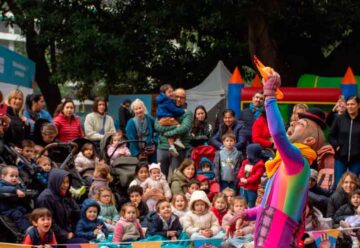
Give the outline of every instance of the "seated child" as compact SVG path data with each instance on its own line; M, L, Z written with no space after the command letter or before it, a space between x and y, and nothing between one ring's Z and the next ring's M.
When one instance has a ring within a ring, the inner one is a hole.
M74 162L75 162L75 168L86 181L88 185L91 185L92 179L93 181L93 176L95 168L95 166L99 161L99 160L96 156L95 148L94 147L92 143L85 143L82 147L80 152L77 155Z
M224 237L224 233L220 232L221 228L217 219L215 215L210 210L211 204L204 191L195 191L191 196L189 205L190 211L186 213L183 219L183 226L184 230L187 234L192 240L201 239L207 239L212 238L217 239L221 239Z
M315 242L314 233L311 231L323 230L327 230L332 228L332 219L330 218L324 218L323 214L321 213L319 209L318 209L312 205L311 201L308 200L308 201L305 208L305 228L306 234L305 232L302 238L304 241L305 247L316 247Z
M182 108L177 106L173 95L173 87L169 84L165 84L160 87L160 95L156 98L157 106L157 116L159 125L164 126L178 126L179 122L175 118L182 116L186 111ZM178 137L175 140L175 137L168 137L169 149L170 154L175 157L179 155L179 154L174 145L178 146L180 148L185 149L184 145Z
M219 193L220 187L219 187L217 182L213 181L212 183L206 176L200 174L196 176L196 180L198 180L200 184L200 188L199 189L204 191L207 195L210 201L212 201L214 196L218 193ZM213 187L214 186L216 187Z
M204 188L207 183L208 185L208 189L206 192L211 202L214 196L214 195L220 192L220 184L216 180L214 169L214 164L206 157L202 157L200 160L198 169L196 174L198 179L203 186ZM208 179L207 181L202 177L204 176Z
M232 204L232 201L236 194L234 189L228 187L224 189L223 189L222 193L225 194L227 201L228 205Z
M145 180L141 185L142 189L143 188L144 192L146 192L153 189L162 190L162 191L167 199L171 199L171 191L168 183L165 177L161 172L160 163L154 163L150 164L149 169L150 177ZM155 209L155 205L158 199L156 199L153 197L149 197L146 201L147 204L150 211L154 211Z
M98 218L98 214L100 213L100 205L94 200L89 198L84 201L82 205L81 212L81 218L77 224L75 233L76 237L83 238L89 241L104 240L108 235L108 231L103 221Z
M172 212L179 217L180 220L188 211L188 203L187 199L184 195L180 194L175 194L177 195L174 195L171 202L172 206Z
M139 240L139 239L144 238L144 234L141 226L138 220L137 219L138 213L137 209L135 205L131 203L127 203L122 206L121 211L121 216L120 220L116 223L113 239L114 244L115 243L122 242L127 242Z
M185 197L186 197L189 202L190 200L192 193L200 189L200 185L199 181L195 179L191 179L188 184L187 189L187 193L186 191Z
M23 244L27 245L42 246L46 248L48 246L57 244L56 238L54 233L51 229L52 223L52 214L48 209L44 208L38 208L33 210L30 216L30 219L32 223L32 227L28 230L24 239Z
M356 211L355 215L353 215L346 217L344 221L340 221L340 226L344 228L360 228L360 205L356 208Z
M242 152L237 150L235 146L236 138L234 134L230 133L225 133L222 137L223 146L220 150L216 152L214 160L214 170L216 177L217 182L219 182L222 190L227 187L229 187L235 190L236 188L235 181L236 183L236 176L238 172L239 166L243 158L242 156Z
M52 168L51 165L51 159L45 156L42 156L37 159L36 164L37 164L39 168L36 173L36 177L38 182L40 183L42 187L47 188L45 187L49 184L48 183L49 174Z
M238 219L235 224L235 229L234 236L226 241L227 244L237 247L242 247L243 245L253 241L254 239L255 226L255 222L253 221L245 221L242 219ZM248 207L245 201L245 204L240 207L244 207L244 209L247 209Z
M129 187L137 185L141 185L149 176L148 166L147 162L140 162L138 166L136 167L135 172L135 179L130 183Z
M116 222L120 219L119 214L116 208L116 205L115 198L110 188L102 188L98 190L98 194L95 196L95 200L99 203L100 207L100 212L98 217L99 219L104 221L106 227L107 227L108 231L113 232Z
M227 212L228 208L227 200L225 195L223 193L219 193L214 196L211 209L210 209L218 219L220 225L222 225L222 222L223 218Z
M343 205L336 211L334 217L333 215L334 224L338 224L341 222L339 221L344 221L346 217L355 215L356 214L356 210L360 205L360 189L356 189L354 192L350 193L350 198L349 202Z
M265 171L265 165L262 159L262 147L258 144L249 144L246 149L247 151L247 159L244 160L237 176L239 180L238 186L240 186L242 190L243 195L248 203L249 207L251 208L255 206L257 195L257 190L261 182L261 177Z
M226 231L229 226L229 223L231 219L235 216L235 214L239 213L240 210L245 210L247 205L245 198L244 198L240 196L235 196L232 201L231 200L230 206L228 211L223 218L222 225L223 230L225 230Z
M26 162L29 166L31 164L35 164L35 143L31 140L23 140L22 143L22 149L21 153L26 160L27 161L23 161L20 159L18 159L17 164L17 166L21 173L25 168L26 170Z
M171 206L167 199L161 199L156 204L156 212L151 213L148 217L148 222L147 220L148 225L147 229L146 236L150 236L159 235L163 237L161 238L169 239L174 241L178 240L182 232L182 227L179 220L178 216L172 213Z
M136 186L130 186L127 192L131 203L135 205L139 213L139 218L141 225L149 211L147 204L142 200L143 192L143 190L141 186L136 185Z
M212 162L206 157L202 157L199 162L199 166L196 173L198 175L203 175L205 176L211 181L215 179L216 182L216 180L214 170L214 166Z
M94 178L89 191L89 195L90 197L94 197L97 193L98 195L98 190L101 188L109 188L109 183L112 182L113 178L110 173L110 169L108 165L104 162L100 161L95 167L95 170L93 176L95 177Z
M0 207L0 215L6 216L14 221L23 234L30 225L30 224L26 216L27 211L24 204L25 191L26 189L20 184L18 180L19 176L19 172L17 167L11 165L7 165L2 168L1 172L0 187L0 193L10 193L16 196L6 198L6 200L1 200Z
M122 131L120 130L112 135L111 138L110 143L107 147L107 154L110 159L110 164L112 164L115 159L119 157L127 157L131 156L130 150L128 148L126 143L121 144L123 145L118 145L122 142L125 141L125 138Z

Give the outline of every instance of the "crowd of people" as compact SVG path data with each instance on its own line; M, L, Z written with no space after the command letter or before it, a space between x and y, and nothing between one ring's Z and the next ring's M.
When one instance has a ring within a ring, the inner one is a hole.
M146 240L224 239L223 245L230 247L251 247L256 232L255 221L246 209L255 209L261 205L284 204L279 208L306 229L301 241L304 247L317 247L311 231L335 228L345 229L342 235L342 242L356 243L359 232L355 228L360 228L360 187L358 179L360 172L360 131L359 98L355 96L345 99L341 97L330 113L325 114L319 109L300 104L294 106L292 115L288 123L274 118L271 94L261 91L255 93L249 107L242 111L239 120L232 109L223 110L219 126L209 123L205 106L197 106L193 113L186 108L186 91L181 88L174 90L171 85L166 84L160 87L160 94L157 98L157 113L155 117L149 114L145 105L140 99L123 101L119 109L119 128L115 127L113 118L107 114L107 100L101 97L95 99L92 112L87 114L83 124L75 112L75 104L71 98L64 99L52 116L45 109L44 97L39 93L26 96L18 89L11 91L4 99L0 91L0 146L1 168L0 193L12 193L13 197L0 203L0 215L8 217L17 227L24 236L24 244L34 245L99 242L111 242L115 243ZM59 161L53 161L51 151L44 152L44 147L54 142L70 142L80 138L85 138L74 159L74 168L81 177L89 190L81 190L73 185L74 176L71 171L61 168ZM119 203L111 168L118 158L134 157L138 159L133 179L127 188L127 197ZM36 189L40 192L35 196L35 207L30 209L26 202L27 187L24 172L29 164L35 166ZM295 184L286 183L286 191L297 190L298 194L285 192L274 178L286 177L294 177ZM19 155L10 165L5 146ZM304 157L311 168L308 178L304 179L303 161ZM289 210L299 200L304 200L305 212L301 209ZM291 164L292 168L282 174L281 163ZM264 192L267 183L276 191ZM322 132L329 129L327 137ZM306 131L310 126L314 131ZM298 162L302 167L297 170ZM81 196L81 201L74 196ZM180 247L185 244L175 243Z

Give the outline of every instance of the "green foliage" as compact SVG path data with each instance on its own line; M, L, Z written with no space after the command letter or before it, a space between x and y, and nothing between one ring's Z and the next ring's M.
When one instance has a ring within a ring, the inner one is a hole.
M251 58L254 52L269 54L281 61L279 71L290 74L288 78L295 82L300 74L307 72L320 73L336 63L345 64L345 56L341 56L346 46L351 45L357 51L360 45L355 42L359 35L359 6L356 1L345 0L337 1L330 0L278 1L239 1L235 0L217 1L201 0L195 1L127 0L102 1L98 0L67 1L51 0L44 1L30 0L4 1L9 4L2 6L4 10L10 9L16 17L12 21L20 26L25 34L36 32L35 41L38 46L46 49L46 56L51 72L50 83L59 84L66 82L76 82L76 96L82 99L96 95L143 93L156 92L160 83L169 82L176 87L180 86L190 88L201 82L216 64L218 60L223 60L231 71L238 64L246 81L251 81L254 74ZM265 21L263 34L265 44L259 45L262 41L252 39L249 32L263 32L252 28L254 23Z

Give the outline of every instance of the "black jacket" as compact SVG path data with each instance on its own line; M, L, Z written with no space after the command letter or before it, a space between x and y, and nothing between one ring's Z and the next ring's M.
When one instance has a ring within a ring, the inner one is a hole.
M30 125L26 125L14 111L13 108L12 108L8 106L7 111L7 115L10 119L11 121L8 129L6 130L4 138L5 138L5 142L8 144L13 144L18 147L21 147L22 143L23 140L28 138L30 134Z
M348 203L348 195L341 187L340 189L334 192L330 197L328 203L326 218L327 217L333 218L333 215L334 217L336 211L343 205L347 203Z
M68 176L71 184L71 178L70 173L64 170L55 168L50 171L48 184L48 188L43 191L38 197L36 201L36 207L44 207L50 210L52 214L53 219L53 223L52 228L55 234L58 243L66 243L68 232L74 232L76 224L80 218L80 209L76 202L71 197L69 191L67 191L66 195L62 196L59 194L61 185L67 175Z
M167 231L176 231L176 236L178 239L181 234L183 229L180 223L179 218L179 217L174 214L172 214L171 218L169 222L170 223L165 223L165 221L161 218L157 212L152 212L148 214L147 219L148 228L146 234L146 236L150 236L159 235L163 236L165 238L169 238L167 235Z
M141 224L143 224L146 217L149 211L147 204L143 201L141 201L137 207L137 208L139 212L139 220Z
M355 211L356 212L354 208L350 203L347 203L343 205L335 212L335 214L333 218L335 224L338 224L341 220L345 220L346 217L350 216L355 215Z
M351 119L347 112L344 114L339 116L335 119L330 131L329 136L329 142L333 147L336 152L334 157L341 160L345 162L352 162L356 160L360 160L360 114L355 119ZM349 148L349 142L351 139L351 144ZM337 147L340 149L337 152Z
M127 125L128 120L132 118L131 114L129 110L123 107L123 105L120 105L118 112L119 120L119 129L122 130L125 134L126 123Z

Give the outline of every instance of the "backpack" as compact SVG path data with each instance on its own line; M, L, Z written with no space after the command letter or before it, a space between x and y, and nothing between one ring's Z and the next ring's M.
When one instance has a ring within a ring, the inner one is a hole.
M334 181L334 169L330 168L324 168L320 170L318 175L318 179L317 183L319 187L326 191L331 191L333 187Z

